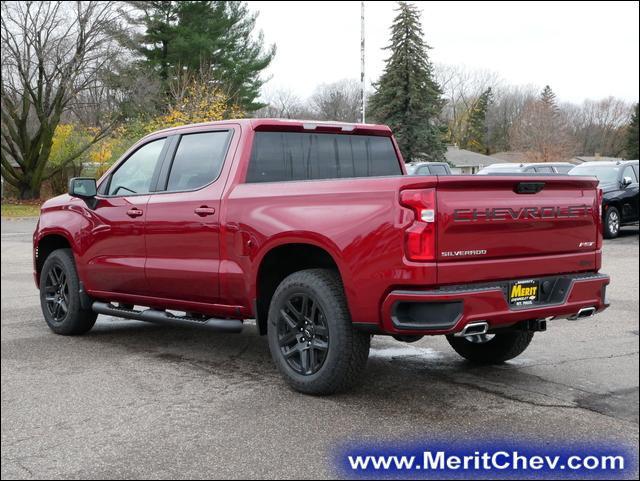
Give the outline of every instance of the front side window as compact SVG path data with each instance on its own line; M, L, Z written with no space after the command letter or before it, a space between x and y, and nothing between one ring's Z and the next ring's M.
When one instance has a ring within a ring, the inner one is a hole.
M230 136L230 131L217 131L182 135L173 160L166 188L169 191L178 191L198 189L212 182L218 177L224 162Z
M152 185L153 176L166 139L159 139L144 145L137 150L126 160L118 168L112 175L109 185L108 194L113 196L120 195L145 194L150 192Z
M628 166L624 169L623 174L623 180L626 176L627 177L631 178L633 183L638 183L638 180L634 171L633 166Z
M326 179L397 175L403 175L390 137L359 135L287 132L256 132L246 182L276 182L280 181Z

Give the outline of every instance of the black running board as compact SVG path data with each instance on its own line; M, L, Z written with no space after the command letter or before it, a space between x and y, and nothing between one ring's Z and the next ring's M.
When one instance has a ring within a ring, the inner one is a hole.
M234 319L198 318L183 316L176 316L166 311L152 309L140 310L142 311L115 306L110 303L95 301L92 305L92 310L97 313L123 318L136 320L166 325L189 327L195 327L212 331L232 333L238 333L242 331L243 325L242 320Z

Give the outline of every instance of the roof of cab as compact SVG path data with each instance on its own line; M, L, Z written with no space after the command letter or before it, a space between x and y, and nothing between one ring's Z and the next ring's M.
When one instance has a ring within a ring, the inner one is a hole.
M199 127L214 126L219 126L232 124L236 124L256 130L312 131L332 132L357 133L376 135L391 135L391 131L389 127L385 125L326 121L281 119L271 118L250 118L246 119L233 119L192 124L164 129L153 132L148 135L156 135L162 133L167 133Z

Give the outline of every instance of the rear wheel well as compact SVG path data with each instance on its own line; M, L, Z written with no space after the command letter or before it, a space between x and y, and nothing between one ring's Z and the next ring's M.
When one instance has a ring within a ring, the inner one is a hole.
M39 278L44 262L51 253L58 249L71 248L71 246L67 239L60 235L52 234L44 237L38 242L36 254L36 271Z
M307 244L286 244L275 248L268 252L261 262L258 272L256 285L257 291L256 308L256 320L261 336L267 333L267 319L270 302L277 287L286 277L295 272L307 269L318 268L325 268L334 270L340 275L338 267L331 255L325 250L319 247Z

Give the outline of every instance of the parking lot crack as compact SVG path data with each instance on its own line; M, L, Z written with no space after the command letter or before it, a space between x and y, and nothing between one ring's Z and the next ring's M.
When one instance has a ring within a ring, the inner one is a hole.
M455 380L444 376L443 380L455 385L471 388L477 391L487 394L494 395L507 400L528 405L535 407L548 408L555 408L577 410L584 410L613 419L619 419L600 410L593 409L585 405L579 405L574 402L567 402L563 403L553 402L541 402L530 399L525 399L519 396L495 389L486 386L482 386L469 382ZM524 392L553 399L558 399L546 394L518 387L517 389Z

